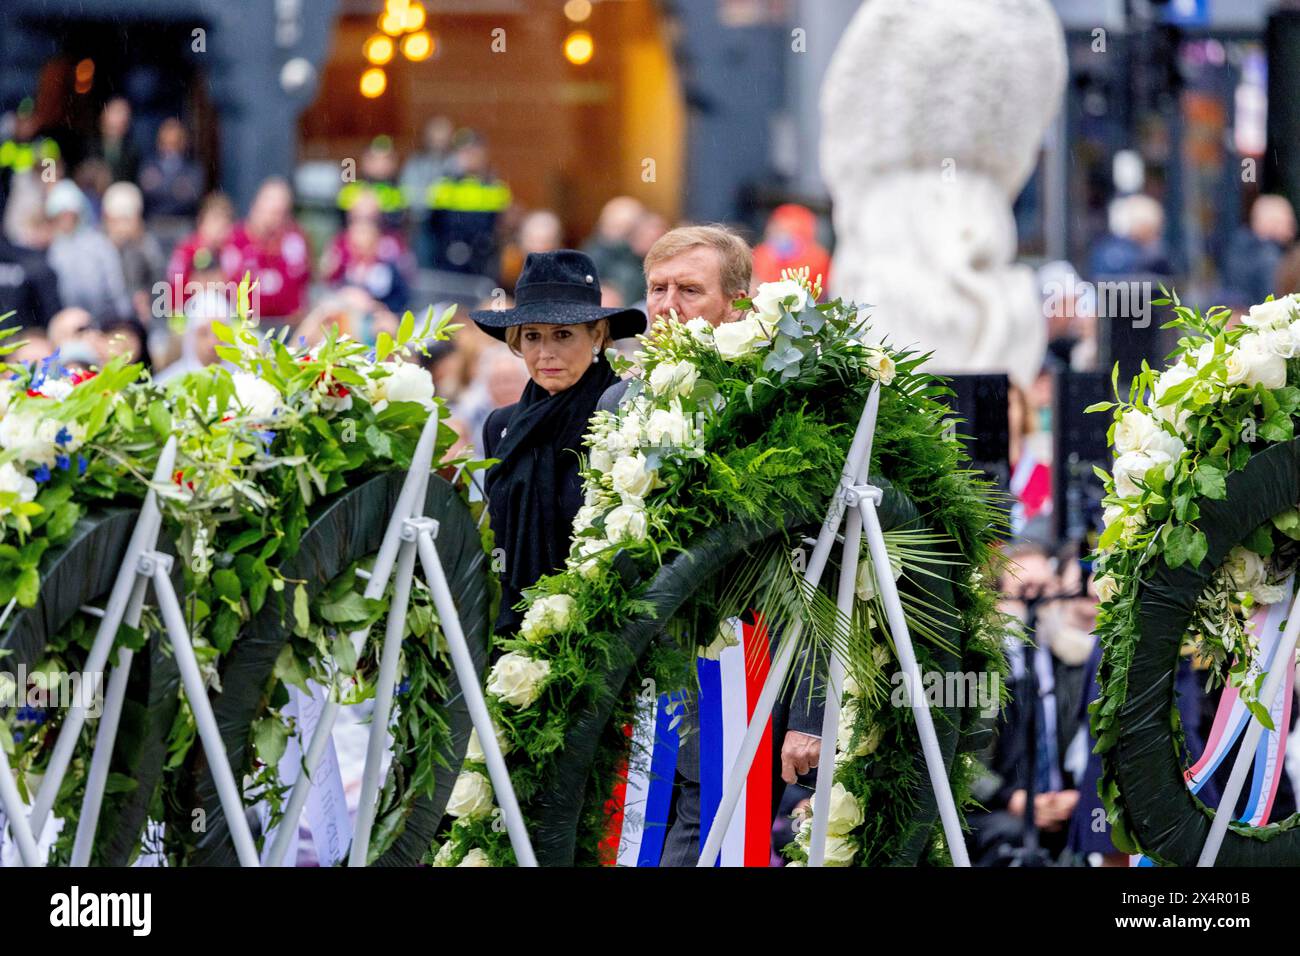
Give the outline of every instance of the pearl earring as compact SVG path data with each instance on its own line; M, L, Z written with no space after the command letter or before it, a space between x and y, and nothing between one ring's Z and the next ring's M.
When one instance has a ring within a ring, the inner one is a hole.
M600 350L599 346L593 346L592 350L592 354L594 359L598 359L600 354Z

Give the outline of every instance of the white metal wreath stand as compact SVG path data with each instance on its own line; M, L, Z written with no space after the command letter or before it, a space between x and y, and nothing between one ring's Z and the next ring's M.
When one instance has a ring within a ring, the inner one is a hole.
M138 626L146 592L151 582L183 683L241 865L257 866L257 855L241 799L194 653L180 604L170 579L173 558L155 550L161 522L156 489L171 478L176 455L175 436L165 445L105 609L85 609L102 617L85 664L81 698L68 709L29 815L24 813L6 764L0 767L0 794L25 866L42 866L33 838L41 833L64 779L91 702L100 691L102 676L121 625ZM72 856L73 865L88 865L94 839L133 654L123 647L109 682L82 805Z
M838 489L829 506L804 575L810 587L818 587L845 514L847 518L836 604L844 620L851 620L860 555L859 538L864 527L878 591L883 601L891 633L905 679L944 833L955 866L970 866L961 827L931 713L922 688L922 680L898 591L892 574L877 510L883 494L881 489L866 483L880 399L880 384L876 383L870 392L848 453ZM782 640L743 739L699 859L699 867L714 866L777 697L791 668L803 621L796 621ZM829 666L809 858L811 867L823 864L834 766L835 747L845 670L841 657L832 653Z
M537 866L536 860L454 602L434 543L439 523L423 514L438 425L436 409L426 422L368 580L365 596L370 599L381 599L395 570L394 593L388 614L356 822L349 857L349 866L366 866L381 781L381 762L384 752L416 559L420 560L463 695L482 748L493 787L517 861L522 866ZM282 866L300 819L312 782L339 713L337 694L328 695L303 758L303 771L294 784L266 861L267 866ZM363 627L349 635L359 656L369 631Z
M1197 867L1213 867L1235 810L1244 783L1254 761L1258 744L1265 728L1252 712L1236 756L1228 782L1224 790L1212 821L1210 830L1197 863ZM1283 686L1287 667L1295 667L1295 651L1300 633L1300 593L1292 601L1283 633L1275 648L1259 698L1266 710L1271 708Z

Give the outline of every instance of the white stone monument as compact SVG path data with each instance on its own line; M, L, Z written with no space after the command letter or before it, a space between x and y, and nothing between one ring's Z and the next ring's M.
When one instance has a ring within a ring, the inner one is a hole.
M934 352L933 368L945 372L1007 372L1018 385L1031 382L1043 358L1046 336L1041 297L1030 268L1015 264L1017 237L1011 206L1034 167L1043 136L1059 107L1067 74L1063 29L1047 0L865 0L843 36L828 68L821 95L822 171L833 200L837 244L831 272L831 294L873 306L872 336Z

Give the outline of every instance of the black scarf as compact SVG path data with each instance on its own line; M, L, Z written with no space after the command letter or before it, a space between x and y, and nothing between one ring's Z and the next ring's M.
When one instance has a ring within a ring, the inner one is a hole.
M520 600L523 590L534 585L541 576L561 570L569 554L572 523L576 510L560 507L564 479L577 474L579 453L583 451L583 435L589 431L589 421L603 392L619 380L607 362L595 361L572 387L553 395L530 380L506 424L506 435L492 456L501 460L487 474L486 486L496 546L504 548L505 569L502 575L503 595L497 630L513 630L522 618L512 607Z

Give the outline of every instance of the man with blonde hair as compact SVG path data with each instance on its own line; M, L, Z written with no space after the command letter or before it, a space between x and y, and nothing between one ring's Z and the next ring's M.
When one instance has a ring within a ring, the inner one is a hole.
M676 228L662 235L647 252L644 264L647 287L647 312L652 322L660 316L672 316L683 322L700 316L715 327L741 318L743 313L732 306L733 301L749 296L753 262L751 248L737 233L723 225L695 225ZM688 704L676 767L671 816L660 866L688 866L696 864L708 820L702 820L699 713ZM772 715L774 741L782 741L772 769L773 792L770 807L774 815L783 786L815 767L820 753L821 703L810 701L807 687L783 695ZM629 384L624 380L606 389L596 408L615 412Z
M742 314L731 306L736 299L748 296L752 270L752 251L743 238L723 225L693 225L670 230L653 243L645 256L644 266L647 287L646 312L652 323L659 317L673 315L681 322L700 316L715 327L739 318ZM627 389L628 381L622 381L606 390L597 408L614 412Z

